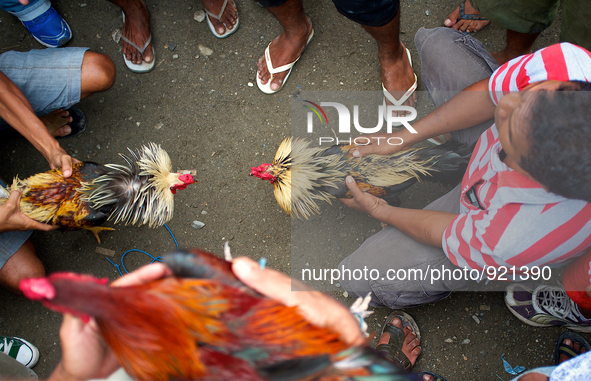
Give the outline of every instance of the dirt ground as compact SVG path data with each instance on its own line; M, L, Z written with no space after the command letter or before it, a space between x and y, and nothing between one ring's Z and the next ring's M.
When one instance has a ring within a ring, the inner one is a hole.
M252 0L237 0L241 19L240 31L223 41L213 37L206 24L195 21L192 15L203 6L196 0L148 1L158 66L150 74L132 74L124 65L120 46L113 41L111 33L122 26L121 10L104 0L67 1L55 0L54 5L72 27L74 37L68 46L83 46L111 56L117 68L117 81L111 90L85 99L77 106L87 114L88 130L77 138L62 141L63 147L76 158L104 163L121 163L118 154L152 141L162 145L169 153L175 169L195 170L198 183L176 194L175 217L168 225L182 248L198 247L221 254L224 241L230 241L234 254L268 258L268 266L290 273L291 220L276 204L270 184L248 176L251 166L271 161L281 140L290 135L290 92L295 91L378 91L381 85L375 41L360 27L339 14L330 0L304 1L305 8L314 23L315 38L294 69L285 88L271 97L248 85L255 82L256 60L262 55L265 47L282 29L272 16ZM408 310L420 326L423 352L414 369L436 371L449 380L509 380L513 377L504 370L501 354L513 366L522 365L528 368L552 364L555 340L563 328L531 328L513 317L505 306L501 292L455 293L444 301ZM116 231L103 233L100 246L88 231L37 233L33 238L37 251L48 272L69 271L89 273L114 280L120 275L105 255L96 252L97 247L114 251L111 260L118 264L126 250L141 249L155 256L175 249L174 241L164 227L155 229L118 226ZM3 335L24 337L40 349L40 361L34 370L43 378L48 376L60 358L58 331L62 316L20 297L0 289L0 325ZM326 213L310 222L322 228L326 215L340 218L342 229L335 244L312 244L310 250L327 265L336 263L356 249L363 240L380 229L379 223L339 204L323 207ZM457 4L457 0L401 0L401 39L412 52L416 72L420 79L420 63L412 40L419 27L438 27ZM1 137L0 173L4 179L28 176L49 168L41 155L22 138ZM15 18L3 12L0 16L0 52L41 48ZM434 185L417 185L402 196L403 206L421 208L446 192ZM475 35L491 51L504 47L505 32L492 24ZM537 40L536 49L558 41L559 20ZM125 256L125 265L130 271L152 260L147 255L133 252ZM379 332L389 310L382 307L369 320L371 332ZM337 286L326 286L329 293L345 303L352 303ZM200 53L199 44L214 50L208 57ZM196 219L206 225L198 231L190 225Z

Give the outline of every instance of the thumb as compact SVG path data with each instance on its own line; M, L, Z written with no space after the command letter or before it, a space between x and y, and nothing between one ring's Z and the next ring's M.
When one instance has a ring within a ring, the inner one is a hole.
M72 175L72 162L69 156L63 156L62 159L62 173L65 179Z
M371 144L368 145L358 146L352 151L352 156L355 157L362 157L366 155L373 154L374 152L374 148L375 146Z
M347 176L346 179L346 184L351 193L352 197L354 198L363 193L352 176Z
M17 205L19 205L19 200L21 196L21 192L18 190L12 190L10 193L8 200L8 202L12 202Z
M260 274L261 270L259 265L255 262L249 258L245 257L241 257L239 258L235 258L232 262L232 267L233 271L238 278L246 284L250 286L250 283L254 280L258 278L260 279Z

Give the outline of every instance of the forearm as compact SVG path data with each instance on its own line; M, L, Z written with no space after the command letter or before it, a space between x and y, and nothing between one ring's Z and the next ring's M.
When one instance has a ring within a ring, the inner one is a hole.
M476 83L468 87L420 120L413 124L418 133L413 135L407 130L402 131L402 138L405 142L405 146L410 146L416 143L435 136L468 128L490 119L494 117L494 112L496 108L490 97L488 90L488 78Z
M371 216L383 222L393 226L415 240L424 244L437 247L442 247L442 240L443 234L447 227L457 216L457 214L431 210L419 210L395 207L389 205L383 204L370 213Z
M30 104L20 90L7 76L0 72L0 117L28 140L48 161L54 152L59 151L63 151L59 144L51 135L40 119L36 116Z

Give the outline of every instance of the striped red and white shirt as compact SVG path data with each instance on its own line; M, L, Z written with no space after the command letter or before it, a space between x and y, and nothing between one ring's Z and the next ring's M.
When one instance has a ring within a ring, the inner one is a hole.
M460 214L450 223L443 234L442 245L446 254L454 265L476 269L504 266L558 266L591 247L591 204L581 200L568 199L544 190L541 185L506 166L498 156L502 148L498 138L498 131L494 125L482 134L476 146L461 186ZM489 88L493 102L497 103L502 95L514 91L520 91L530 83L550 79L591 81L591 53L580 47L567 43L561 43L543 49L533 54L514 59L497 69L489 81Z

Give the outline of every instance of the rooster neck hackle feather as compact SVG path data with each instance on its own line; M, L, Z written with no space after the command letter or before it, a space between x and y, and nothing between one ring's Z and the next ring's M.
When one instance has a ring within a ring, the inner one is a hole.
M147 224L151 227L160 226L172 219L174 210L174 196L170 189L175 184L179 182L177 174L171 174L172 166L168 154L158 145L151 143L135 152L130 149L131 158L121 154L127 165L110 164L105 166L111 171L97 178L92 184L84 184L82 191L88 196L84 199L96 208L113 204L115 207L109 218L116 223L121 222L125 224Z
M310 147L310 142L301 138L287 138L279 146L272 165L267 167L266 172L274 177L274 195L281 208L294 217L307 219L320 212L319 201L330 202L336 197L351 197L342 191L347 191L344 181L347 175L353 176L362 188L368 186L384 193L387 188L412 180L423 181L432 177L435 172L455 170L453 166L446 167L448 162L457 164L451 156L459 157L446 146L436 153L430 154L426 147L411 148L388 155L369 155L359 158L352 157L349 152L350 146ZM382 197L387 194L371 193Z

